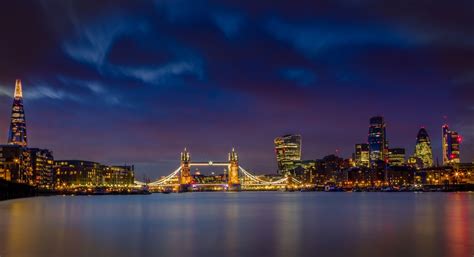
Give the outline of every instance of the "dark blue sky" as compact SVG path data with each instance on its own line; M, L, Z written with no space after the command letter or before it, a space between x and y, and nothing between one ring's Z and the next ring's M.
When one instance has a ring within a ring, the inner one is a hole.
M115 164L135 163L139 172L155 176L168 173L178 165L180 151L187 146L195 160L224 160L233 145L239 151L242 166L259 173L270 173L276 170L273 142L274 137L288 133L300 133L303 138L303 155L305 159L316 159L339 150L343 157L350 157L355 143L366 142L369 117L375 115L386 116L390 146L406 147L408 154L412 154L418 129L425 125L432 139L435 156L440 156L440 134L445 115L452 128L463 134L462 161L471 162L474 156L474 1L373 1L365 0L297 1L202 1L198 0L136 1L48 1L12 1L0 4L0 121L0 131L6 140L14 82L17 77L23 79L26 114L30 145L53 149L56 159L83 159Z

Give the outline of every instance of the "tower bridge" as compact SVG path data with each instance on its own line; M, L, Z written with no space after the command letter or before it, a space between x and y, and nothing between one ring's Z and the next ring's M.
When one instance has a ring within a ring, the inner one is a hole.
M283 189L289 187L302 187L303 183L291 177L286 177L273 181L262 179L257 176L252 174L239 165L239 161L237 153L234 148L228 155L228 160L219 162L207 161L209 162L192 162L189 151L185 148L180 157L180 166L168 175L150 183L144 183L136 180L134 184L147 186L152 190L158 190L171 189L175 191L188 191L211 190L226 190L230 191L251 190L272 190ZM191 167L203 167L201 166L210 167L216 166L218 167L227 167L228 174L223 180L216 183L196 183L191 174Z

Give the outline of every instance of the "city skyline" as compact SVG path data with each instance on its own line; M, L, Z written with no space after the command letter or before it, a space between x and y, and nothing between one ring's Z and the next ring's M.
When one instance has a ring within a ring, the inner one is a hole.
M357 165L372 167L378 167L378 161L392 165L414 165L421 168L450 164L444 160L441 162L437 159L433 159L432 149L430 139L425 127L421 127L418 133L413 156L406 155L406 149L389 147L389 141L387 136L385 120L383 116L374 116L369 119L368 136L367 143L356 143L353 154L346 159L351 159ZM283 175L296 167L293 167L294 162L302 161L302 136L297 134L289 134L274 138L274 148L277 166L277 173ZM21 80L17 78L14 88L10 127L8 135L8 145L15 145L21 147L27 147L26 126L26 121L23 106L23 96ZM459 163L460 146L462 142L462 136L455 131L450 130L447 124L443 124L442 129L442 144L448 147L448 143L445 138L446 133L453 137L457 153L456 155L449 154L450 158L458 159L452 163ZM361 157L360 146L366 144L367 158L367 166L358 162ZM325 157L332 155L345 158L347 157L339 155L339 148L335 153L326 155ZM187 147L184 147L185 156L190 157ZM443 147L442 157L446 156L445 148ZM317 157L310 160L320 160L324 157ZM82 158L71 158L71 160L78 160ZM47 152L51 155L50 150L42 150ZM427 141L427 145L419 146ZM183 152L181 152L181 160L183 160ZM214 159L210 159L208 163L212 163ZM415 158L412 164L410 158ZM147 174L139 172L140 176ZM427 152L429 156L423 157ZM449 141L449 147L451 147L451 141ZM234 153L234 146L231 151ZM41 150L36 148L34 151Z
M442 164L441 127L446 122L465 139L461 147L461 162L472 162L474 154L472 70L474 66L468 2L460 1L452 5L415 6L406 19L396 20L397 14L389 12L390 7L367 4L358 7L341 2L316 7L307 2L291 9L289 3L263 7L258 3L247 3L240 6L203 1L203 7L190 4L184 11L181 5L166 1L154 4L123 2L122 7L58 2L47 6L41 2L31 4L9 3L0 12L4 41L0 43L0 90L1 94L0 133L8 134L13 87L16 79L22 79L29 145L53 150L56 159L84 159L114 164L135 163L137 171L155 175L163 175L176 165L180 151L187 146L196 159L225 160L225 154L233 145L237 148L242 163L260 173L269 173L277 170L273 141L275 137L287 134L302 134L302 159L316 159L339 151L340 155L347 158L353 153L355 144L366 142L369 117L384 115L390 147L405 147L407 155L413 154L418 130L424 126L430 135L435 163L437 157ZM366 8L373 17L350 13L351 8ZM355 22L349 25L339 21L345 16ZM429 26L441 17L445 22L440 26ZM419 24L414 31L409 29L410 21ZM386 13L384 17L376 16L378 12ZM427 16L418 16L426 10ZM310 14L303 9L312 9Z

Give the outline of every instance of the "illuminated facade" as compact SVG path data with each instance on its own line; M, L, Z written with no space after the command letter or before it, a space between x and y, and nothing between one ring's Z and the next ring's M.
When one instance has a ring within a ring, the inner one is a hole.
M426 130L427 129L421 128L418 133L417 138L415 149L414 158L411 162L415 162L417 168L425 168L432 167L433 165L433 156L430 138Z
M8 139L8 144L17 145L24 147L27 147L27 142L26 123L23 105L22 86L20 80L16 80L14 95L13 106L12 104L11 120Z
M462 141L462 139L460 135L456 132L449 129L448 124L447 126L446 124L442 126L442 138L443 160L443 165L449 165L457 163L460 163L460 145Z
M102 186L111 187L119 187L132 185L134 181L134 166L108 166L95 162L79 160L59 160L54 162L55 178L55 185L57 189L65 189L79 187L98 187Z
M0 145L0 178L9 181L17 183L27 184L34 185L33 171L31 165L30 152L25 148L18 145Z
M230 186L240 184L239 177L239 173L238 175L239 169L238 160L238 156L234 149L233 148L230 154L229 152L229 174L228 183Z
M355 147L355 152L354 157L355 165L358 167L369 167L370 162L369 157L369 145L367 144L356 144Z
M390 150L389 148L389 153L388 162L390 166L401 166L405 165L405 160L406 152L404 148L391 148Z
M181 153L181 173L179 177L179 183L182 185L187 185L191 184L192 181L190 163L191 161L190 154L185 147L184 152Z
M368 139L369 146L369 150L370 166L374 166L380 162L388 162L388 144L386 134L386 125L383 117L378 116L370 118L370 123Z
M30 158L33 176L34 185L41 188L48 189L53 188L54 184L54 160L53 156L52 151L46 149L30 148L28 151L30 155Z
M60 160L55 162L55 183L56 187L60 188L69 187L84 187L99 186L102 180L100 176L103 172L103 166L99 163L89 161L75 160Z
M278 137L274 140L276 157L278 166L278 171L280 174L285 175L296 167L295 164L301 160L301 148L302 140L300 135L287 135L280 137Z
M103 168L102 185L106 186L111 187L130 186L134 184L134 167L133 165L129 166L125 165L126 166L106 166Z

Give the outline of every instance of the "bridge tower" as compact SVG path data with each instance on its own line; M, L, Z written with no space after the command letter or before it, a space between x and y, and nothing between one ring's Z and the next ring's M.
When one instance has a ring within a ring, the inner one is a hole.
M228 180L229 188L232 189L240 189L239 172L238 156L234 148L233 148L231 152L229 154L229 169Z
M189 185L191 182L191 175L190 164L191 158L190 160L190 155L186 148L185 147L184 152L181 152L181 171L180 175L179 180L180 185Z

